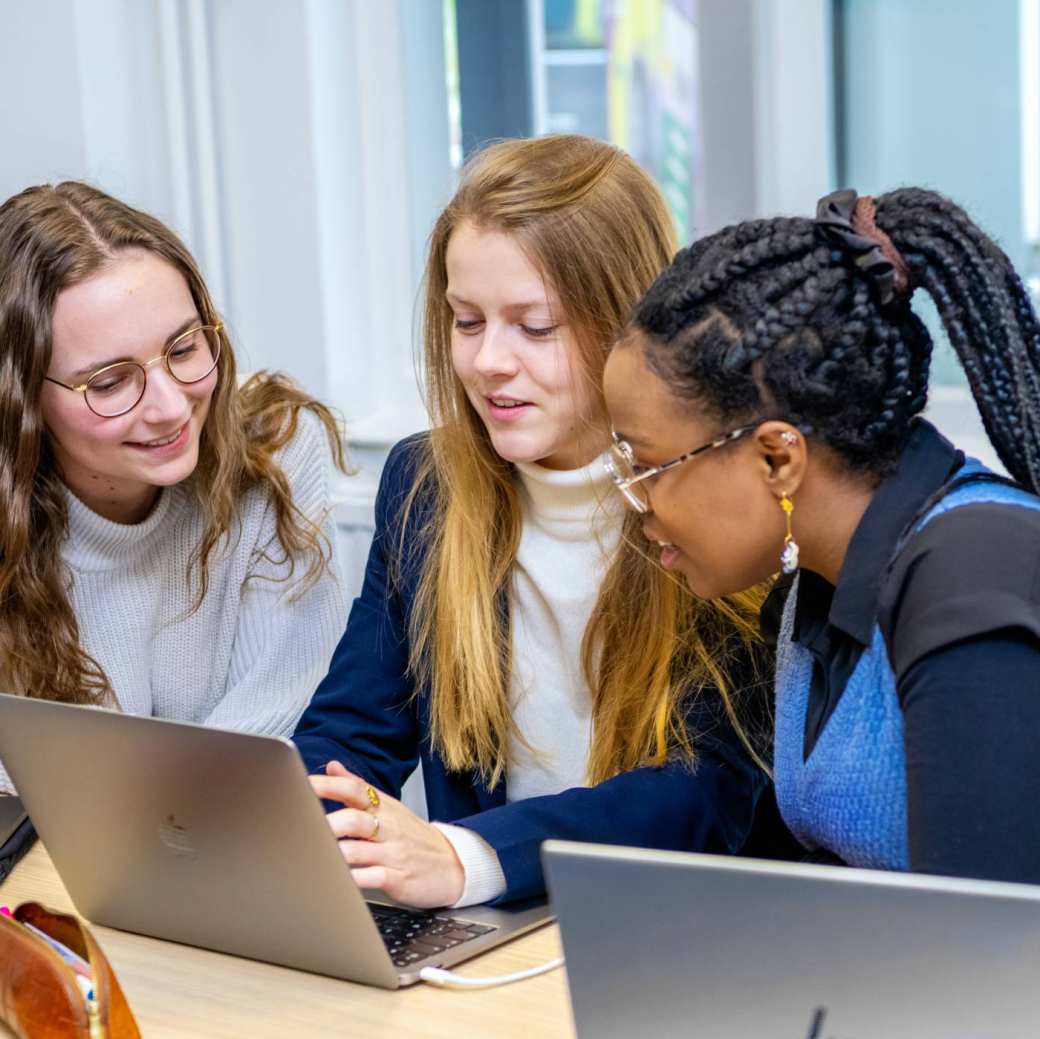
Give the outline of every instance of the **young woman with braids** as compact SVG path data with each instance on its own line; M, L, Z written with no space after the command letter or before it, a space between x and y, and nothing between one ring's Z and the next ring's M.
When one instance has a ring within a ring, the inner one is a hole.
M320 796L334 803L329 821L358 882L417 906L460 905L534 895L544 890L538 847L549 835L685 849L735 850L743 841L764 776L728 721L726 712L761 690L756 598L701 604L648 559L602 468L609 435L601 397L602 367L634 304L674 253L674 232L662 197L647 176L623 152L589 138L565 136L497 143L472 160L432 233L426 276L425 367L433 431L398 444L386 465L376 506L376 531L364 584L331 667L294 736ZM430 825L397 801L403 783L421 759Z
M1023 286L1004 253L951 201L931 191L904 188L873 200L842 191L821 201L816 219L759 220L730 227L681 252L638 305L630 331L606 365L606 396L615 432L612 472L651 540L662 543L661 564L681 572L696 595L713 598L753 584L780 570L796 574L777 635L774 771L778 802L788 826L809 850L861 866L1040 882L1040 755L1040 497L1040 326ZM932 342L909 302L915 287L930 294L965 370L988 434L1013 480L998 478L950 444L919 415L925 403Z
M342 446L329 411L281 377L260 373L239 386L229 337L190 254L172 232L158 221L85 184L32 187L0 204L0 691L270 734L289 733L326 668L347 610L332 559L333 529L329 515L330 454L342 466Z

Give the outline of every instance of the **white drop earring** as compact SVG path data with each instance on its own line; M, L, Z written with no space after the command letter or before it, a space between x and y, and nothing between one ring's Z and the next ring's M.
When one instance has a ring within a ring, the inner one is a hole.
M786 517L787 531L784 539L784 543L780 558L782 573L786 575L795 572L799 566L799 547L792 534L792 515L794 507L793 502L785 493L779 503Z

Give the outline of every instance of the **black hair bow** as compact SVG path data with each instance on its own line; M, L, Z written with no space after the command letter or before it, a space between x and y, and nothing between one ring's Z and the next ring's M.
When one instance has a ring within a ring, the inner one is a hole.
M817 205L815 225L816 234L823 243L831 247L840 249L852 257L855 264L874 285L882 306L891 303L897 296L896 265L885 255L880 242L864 235L855 229L852 222L858 196L855 190L847 189L834 192L820 199Z

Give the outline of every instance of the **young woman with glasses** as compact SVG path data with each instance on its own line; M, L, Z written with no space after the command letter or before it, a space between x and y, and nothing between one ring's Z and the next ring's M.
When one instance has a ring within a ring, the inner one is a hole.
M698 597L721 596L782 570L793 577L777 636L774 772L778 804L789 827L811 853L857 865L1040 883L1040 759L1035 750L1040 724L1040 491L1040 325L1027 293L1005 254L951 201L931 191L907 188L872 199L841 191L820 201L816 219L763 220L732 226L682 251L637 307L631 329L606 364L605 391L614 431L613 479L641 520L645 538L662 543L661 563L682 574ZM964 370L988 434L1011 479L997 476L959 451L922 418L933 342L909 301L918 286L930 295Z
M564 136L496 144L472 159L431 236L426 278L425 367L433 431L398 444L385 467L376 509L377 528L365 579L331 668L294 736L320 795L334 804L329 821L358 882L417 906L456 905L533 895L543 890L538 847L549 836L687 849L737 850L747 831L763 775L729 722L730 713L758 690L755 597L699 603L656 566L611 494L601 459L610 441L599 387L604 361L631 308L674 252L672 225L662 198L650 180L623 152L587 138ZM395 799L420 760L431 826Z
M346 611L333 563L328 484L331 459L344 463L337 427L328 411L277 375L258 374L239 386L229 339L191 255L160 222L84 184L30 187L0 205L0 689L6 692L267 733L289 733L326 668Z

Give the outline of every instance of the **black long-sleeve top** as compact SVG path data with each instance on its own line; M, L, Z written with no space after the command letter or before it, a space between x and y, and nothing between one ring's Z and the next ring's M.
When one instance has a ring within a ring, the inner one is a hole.
M809 757L877 623L884 634L904 716L910 861L915 871L1040 883L1040 511L999 504L969 504L942 514L900 545L902 534L936 492L954 478L964 459L929 423L919 420L894 473L880 484L852 539L836 587L811 571L801 570L793 637L813 655L813 672L802 754Z

